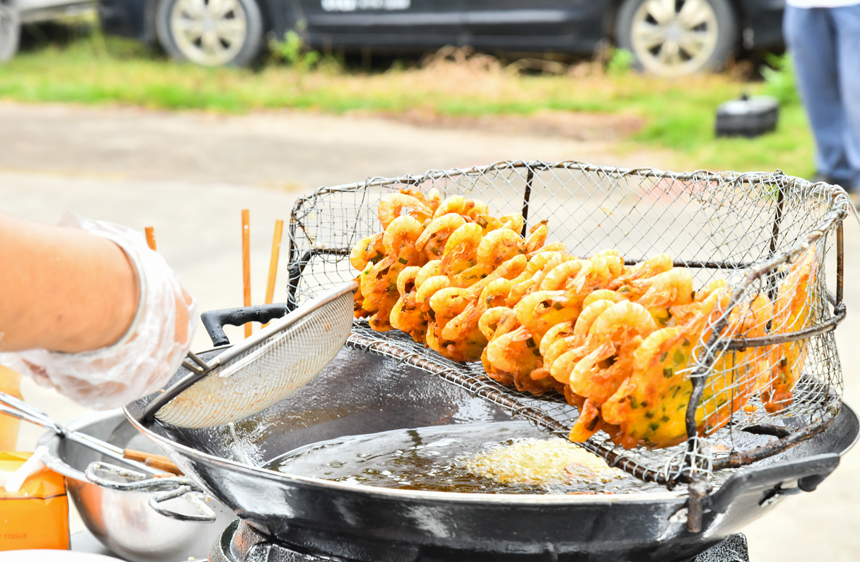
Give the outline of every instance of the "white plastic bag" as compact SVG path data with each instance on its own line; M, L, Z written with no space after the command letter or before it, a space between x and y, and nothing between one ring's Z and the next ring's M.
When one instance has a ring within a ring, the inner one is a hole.
M36 450L15 472L9 473L0 471L0 487L5 488L7 492L12 493L18 492L28 477L42 470L45 466L41 459L47 455L49 450L44 446L38 446Z
M161 256L148 248L143 234L121 225L87 219L72 213L65 213L59 226L83 229L93 234L110 239L122 248L137 271L140 289L140 303L132 324L124 336L112 346L77 354L53 352L41 349L0 354L0 363L23 374L29 375L40 385L54 388L84 406L97 409L110 409L129 403L162 387L179 368L193 339L198 317L196 302L184 292L176 275ZM187 336L181 341L176 341L175 327L177 310L184 306L188 315Z

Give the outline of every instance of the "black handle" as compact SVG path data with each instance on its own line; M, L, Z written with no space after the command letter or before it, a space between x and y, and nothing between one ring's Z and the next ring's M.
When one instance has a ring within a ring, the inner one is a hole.
M287 313L286 304L282 303L216 310L202 313L201 319L215 347L231 343L222 328L226 325L240 326L252 321L266 323L274 319L284 317Z
M709 506L714 512L724 513L738 497L750 494L759 494L761 503L775 496L802 491L811 492L831 473L836 469L840 461L839 455L835 453L828 453L782 463L744 469L731 477L710 497ZM783 482L797 480L797 488L780 489Z

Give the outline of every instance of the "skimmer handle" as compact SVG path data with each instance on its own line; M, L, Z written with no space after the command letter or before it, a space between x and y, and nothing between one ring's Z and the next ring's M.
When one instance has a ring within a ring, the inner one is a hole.
M215 347L231 344L223 329L224 325L240 326L248 322L254 322L267 323L274 319L280 318L287 314L286 304L281 303L215 310L202 313L201 320Z

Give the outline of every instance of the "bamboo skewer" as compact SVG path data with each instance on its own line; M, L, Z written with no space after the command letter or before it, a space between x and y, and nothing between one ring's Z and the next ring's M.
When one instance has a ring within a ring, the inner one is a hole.
M265 304L272 304L274 297L275 286L276 280L280 249L283 231L283 220L276 220L270 262L265 302Z
M242 211L242 240L243 262L243 276L244 306L246 307L251 306L250 254L249 212L248 208ZM249 322L244 325L245 335L246 338L252 336L252 324Z
M150 467L177 475L183 475L182 471L166 456L152 454L133 450L123 449L123 457L127 459L139 462Z
M279 255L283 229L283 220L276 220L270 262L265 304L272 304L274 296L275 284L276 280Z
M156 241L154 231L154 227L148 225L145 229L145 233L147 244L152 251L157 251Z

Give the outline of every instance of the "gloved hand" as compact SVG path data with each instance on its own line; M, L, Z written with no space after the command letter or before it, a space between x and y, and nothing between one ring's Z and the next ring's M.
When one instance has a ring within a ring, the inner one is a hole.
M183 288L175 274L160 255L148 248L144 235L124 226L88 219L66 212L59 226L83 229L91 233L111 240L123 250L137 271L140 293L138 309L132 324L119 341L107 347L82 353L60 353L39 349L0 354L0 363L24 374L28 374L40 385L54 388L84 406L99 409L108 409L126 404L161 388L178 369L191 345L198 318L197 303Z

